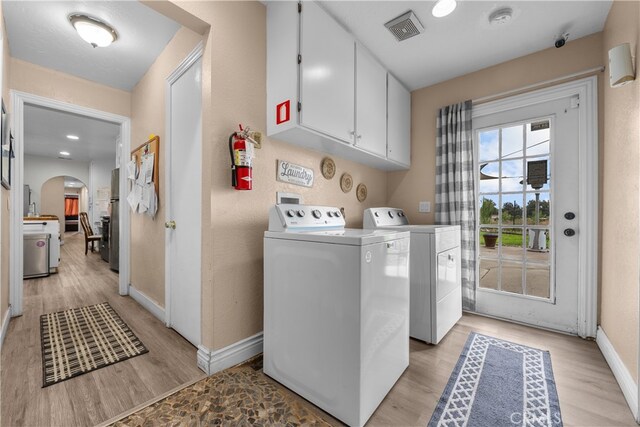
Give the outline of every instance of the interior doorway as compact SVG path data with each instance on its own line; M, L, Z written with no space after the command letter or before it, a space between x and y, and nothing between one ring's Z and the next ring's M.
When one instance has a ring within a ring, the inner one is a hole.
M115 161L109 165L126 164L130 146L130 118L16 91L11 91L11 96L13 111L13 127L16 143L13 181L17 188L23 188L25 181L25 110L31 107L37 107L95 120L117 127L119 136L118 142L114 139L113 152ZM10 255L10 299L12 316L22 315L23 309L23 245L24 225L23 220L26 191L11 191L11 204L15 207L10 214L10 236L13 243ZM87 221L98 242L103 225L103 219L114 205L110 195L112 166L99 173L93 171L80 181L87 184L93 194L87 196L89 209L85 212ZM117 231L119 243L119 252L117 256L119 267L118 291L119 295L128 295L129 269L129 212L126 204L115 204L120 223ZM126 194L126 179L121 179L117 184L118 194ZM60 215L66 227L64 190L61 201L62 210ZM78 221L81 222L80 201L81 197L78 193ZM71 153L61 150L59 154L62 160ZM74 202L70 200L70 207L74 207ZM69 194L69 199L73 199L73 195ZM121 157L116 159L116 154Z

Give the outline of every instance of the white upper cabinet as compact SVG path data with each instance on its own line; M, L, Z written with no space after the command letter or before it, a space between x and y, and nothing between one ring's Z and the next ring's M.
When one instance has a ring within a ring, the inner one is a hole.
M303 5L304 11L301 16L301 44L300 48L301 60L300 69L301 73L300 90L301 111L300 123L309 128L351 144L354 137L354 57L355 41L353 37L315 3L306 1Z
M411 124L411 97L410 92L403 87L401 83L390 74L388 74L388 137L387 155L389 159L408 166L410 165L410 144L411 136L410 132Z
M299 3L284 1L269 1L267 5L267 135L294 144L384 170L403 170L409 167L409 127L410 105L404 102L408 94L400 84L389 93L387 86L387 71L352 35L316 3L311 1ZM391 146L388 138L395 135ZM393 126L386 116L394 120ZM404 91L398 96L397 89Z
M356 136L355 145L360 148L383 157L387 157L387 72L362 45L358 44L356 50Z

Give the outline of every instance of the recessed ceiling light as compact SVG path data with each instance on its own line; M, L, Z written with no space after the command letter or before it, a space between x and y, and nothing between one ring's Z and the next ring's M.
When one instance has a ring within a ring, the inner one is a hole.
M69 156L70 154L69 152L65 151L60 151L59 154L63 156Z
M511 21L513 14L513 10L510 8L504 8L494 11L489 17L489 21L491 25L502 25L506 24Z
M73 14L69 16L69 20L78 33L81 38L94 47L104 47L108 46L118 38L116 31L109 25L95 18L81 14Z
M69 134L71 135L66 135L67 138L71 140L79 140L79 137L75 135L73 135Z
M457 5L456 0L438 0L434 6L432 10L432 15L437 18L444 17L448 15L454 11Z

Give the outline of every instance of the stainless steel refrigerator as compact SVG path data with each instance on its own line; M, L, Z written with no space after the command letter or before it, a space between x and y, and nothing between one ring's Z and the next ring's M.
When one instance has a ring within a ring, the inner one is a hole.
M119 187L120 177L119 168L117 168L112 171L111 180L111 190L110 209L111 211L109 229L109 260L111 270L119 271Z

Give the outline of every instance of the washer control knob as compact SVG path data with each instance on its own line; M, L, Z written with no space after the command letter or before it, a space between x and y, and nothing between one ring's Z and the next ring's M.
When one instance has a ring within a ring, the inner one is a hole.
M379 213L377 212L374 213L375 217L379 217Z
M340 217L341 215L342 214L338 211L335 211L334 214L335 217Z
M287 210L287 216L290 217L294 217L295 215L295 211L291 209Z
M404 217L404 213L401 211L399 211L398 214L399 217Z
M334 212L328 211L327 214L329 217L333 217L334 216L333 213Z
M318 219L322 216L322 214L319 210L315 209L317 210L313 210L312 213L315 218Z
M388 214L390 218L394 218L392 217L394 216L392 211L388 211Z
M297 212L297 216L300 217L304 217L305 215L305 211L303 210L298 210Z

